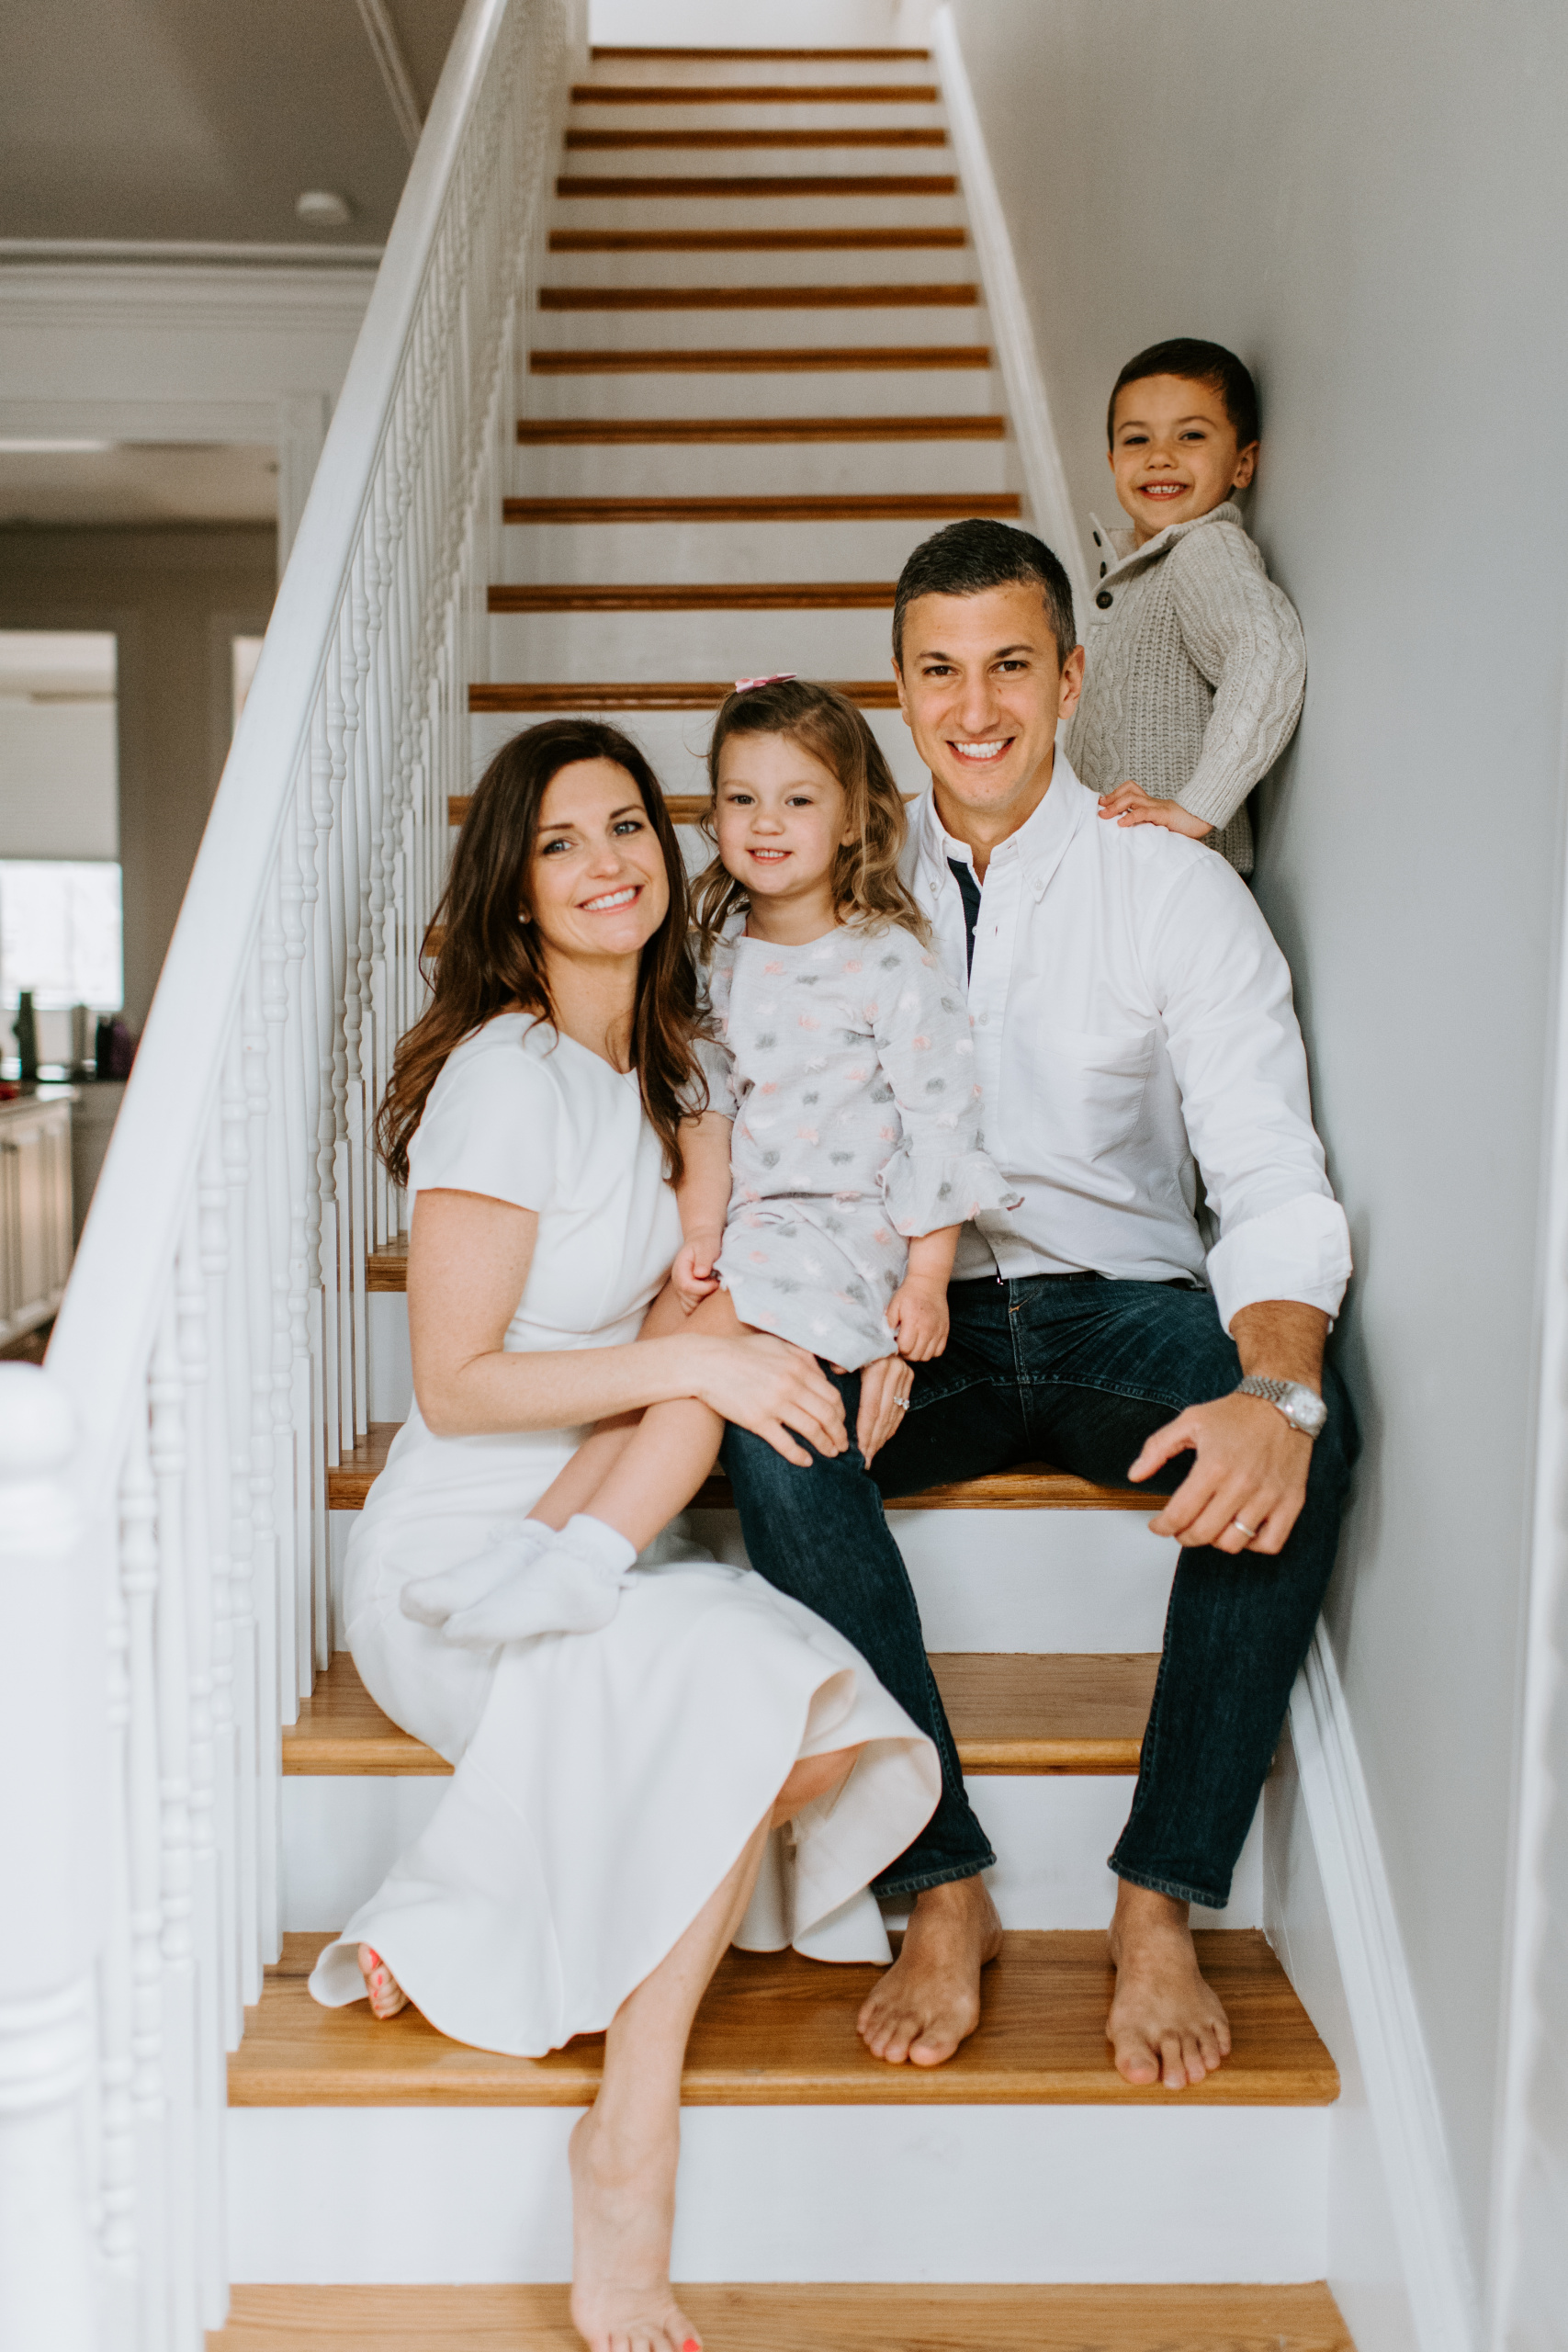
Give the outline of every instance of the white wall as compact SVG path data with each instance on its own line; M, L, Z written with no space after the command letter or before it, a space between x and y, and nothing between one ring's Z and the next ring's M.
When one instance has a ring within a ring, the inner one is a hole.
M1550 473L1530 488L1533 453L1552 448L1568 338L1562 292L1568 201L1568 16L1522 0L1319 0L1312 8L1258 8L1252 0L954 0L957 25L1027 288L1076 503L1108 507L1103 404L1120 362L1154 339L1184 332L1230 343L1260 376L1267 441L1254 528L1305 620L1312 672L1301 736L1264 803L1258 893L1292 958L1313 1053L1318 1113L1356 1238L1359 1272L1339 1341L1369 1441L1329 1613L1438 2084L1472 2256L1483 2270L1498 2063L1537 1316L1543 1086L1556 956L1562 838L1562 725L1568 556Z
M930 12L929 0L792 0L787 9L767 0L589 0L589 41L597 45L728 47L904 46L923 43Z

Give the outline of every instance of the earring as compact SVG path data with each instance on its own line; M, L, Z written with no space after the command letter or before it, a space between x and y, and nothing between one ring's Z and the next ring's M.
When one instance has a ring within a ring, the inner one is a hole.
M526 925L532 920L526 909L519 910L518 921L520 925Z

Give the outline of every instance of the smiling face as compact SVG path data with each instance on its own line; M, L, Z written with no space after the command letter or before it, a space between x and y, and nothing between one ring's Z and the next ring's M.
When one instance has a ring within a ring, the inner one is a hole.
M786 735L735 733L727 738L721 748L714 819L721 863L750 894L754 928L782 938L781 922L793 930L814 923L826 930L836 921L831 876L839 848L848 841L845 793L830 769Z
M1120 503L1133 520L1139 545L1172 525L1194 520L1222 504L1233 487L1246 487L1253 478L1259 447L1256 441L1241 449L1220 392L1204 384L1176 376L1153 376L1125 384L1116 395L1110 459Z
M1037 807L1050 783L1056 726L1075 709L1082 688L1084 655L1077 647L1062 665L1040 588L1028 582L1010 583L966 596L931 594L911 602L905 616L901 665L896 665L902 711L933 783L937 811L950 833L978 850L1015 831Z
M632 776L613 761L597 759L573 763L558 771L544 793L531 866L527 913L546 945L547 963L556 957L575 963L635 959L664 919L671 899L663 853Z

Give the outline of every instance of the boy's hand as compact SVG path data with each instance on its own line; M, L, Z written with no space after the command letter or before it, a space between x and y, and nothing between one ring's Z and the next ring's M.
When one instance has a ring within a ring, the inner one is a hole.
M907 1363L896 1354L874 1362L862 1370L855 1441L868 1469L875 1453L893 1435L905 1418L905 1404L913 1386L913 1374Z
M887 1306L885 1319L896 1334L898 1354L908 1362L927 1362L943 1351L950 1329L945 1283L917 1274L908 1274Z
M671 1268L670 1281L684 1313L690 1315L702 1301L720 1288L713 1262L720 1251L722 1231L688 1239L678 1252Z
M1098 814L1103 819L1113 820L1123 827L1152 823L1199 840L1206 838L1213 829L1210 822L1190 813L1174 800L1153 797L1130 780L1112 792L1100 796Z

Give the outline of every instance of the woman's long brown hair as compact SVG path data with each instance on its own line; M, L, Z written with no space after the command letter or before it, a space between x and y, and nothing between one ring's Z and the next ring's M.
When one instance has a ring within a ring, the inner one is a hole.
M679 1122L701 1107L706 1094L692 1044L698 1026L696 980L687 947L688 895L683 864L660 784L641 751L619 730L600 721L562 718L545 722L516 736L499 752L480 779L455 848L448 879L430 929L440 936L439 956L421 957L433 1001L398 1046L391 1077L377 1116L377 1143L385 1165L400 1186L408 1182L408 1147L439 1072L454 1048L496 1013L520 1009L547 1022L554 1019L537 926L518 920L527 902L541 807L547 786L560 770L576 763L604 759L623 768L633 781L662 851L669 888L668 913L640 953L630 1044L646 1116L660 1139L671 1182L682 1177Z
M902 881L898 866L908 831L903 800L880 747L862 712L834 687L793 677L775 680L728 695L717 714L708 753L710 801L702 824L711 839L715 831L721 752L727 741L742 734L782 735L795 741L837 777L844 795L852 840L837 851L831 879L837 917L842 924L874 929L896 923L929 944L929 923ZM698 952L710 957L729 915L750 903L746 890L716 856L693 884Z

